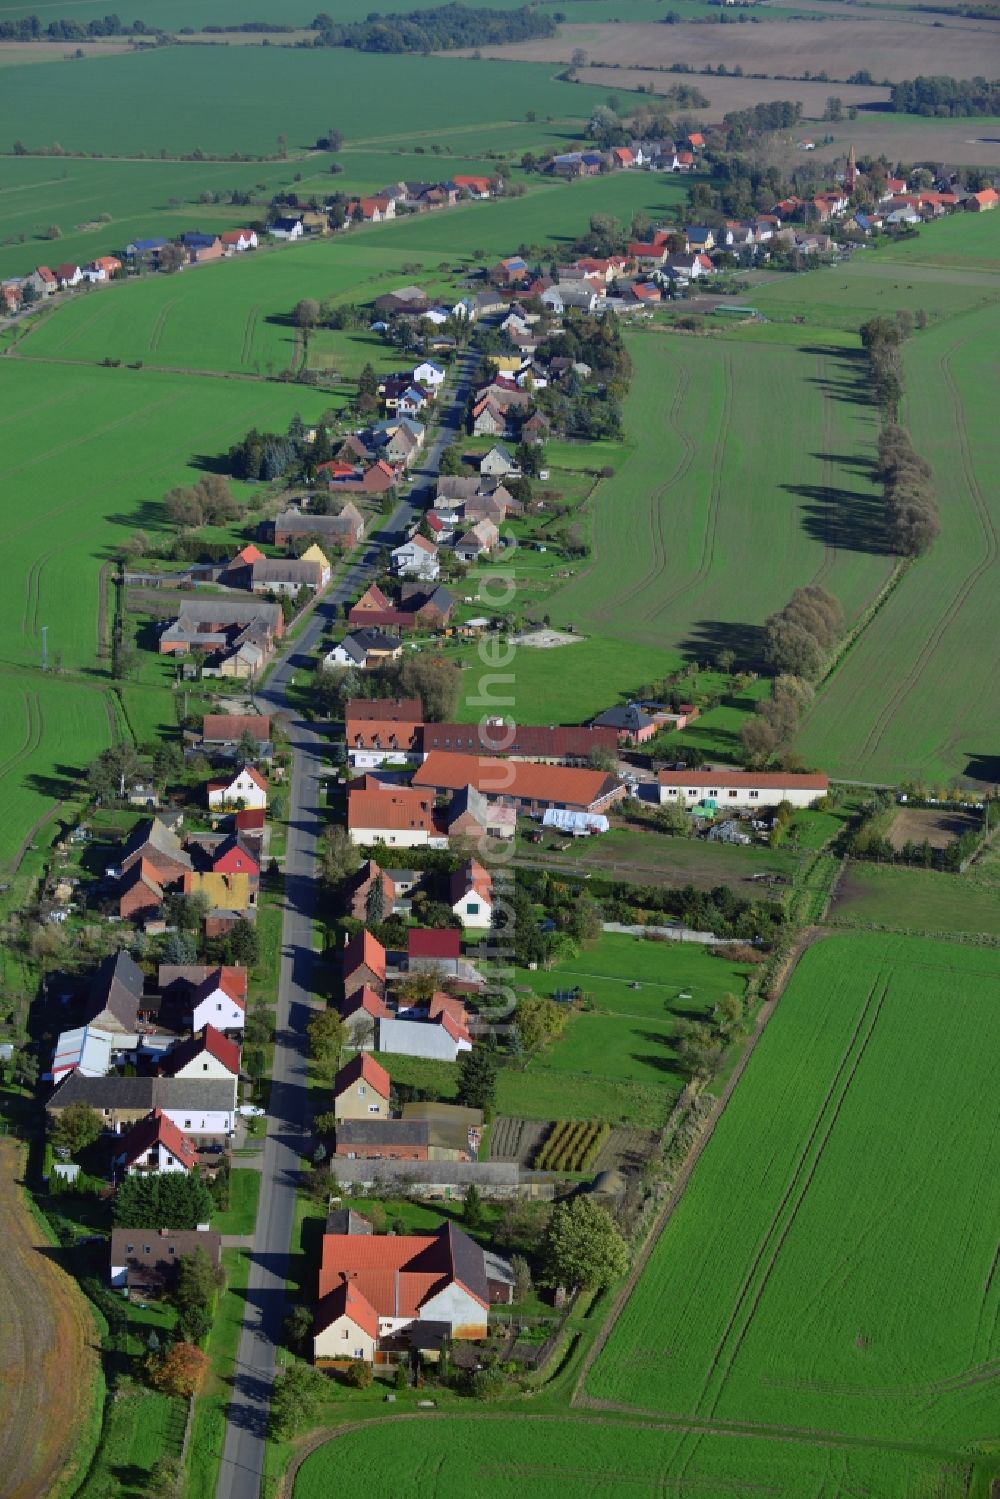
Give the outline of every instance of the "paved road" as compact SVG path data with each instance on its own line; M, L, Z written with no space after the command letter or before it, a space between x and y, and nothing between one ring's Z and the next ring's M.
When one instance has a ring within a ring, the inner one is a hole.
M299 1168L309 1142L306 1029L312 1007L313 925L323 739L308 722L295 717L290 726L292 757L283 923L270 1109L263 1156L260 1200L243 1322L216 1499L259 1499L270 1396L285 1309L284 1296ZM258 697L266 712L291 712L288 690L296 673L311 664L324 629L371 579L382 546L397 544L416 514L430 498L443 450L459 430L478 356L462 355L450 396L443 399L439 432L431 441L407 497L368 542L361 557L315 609L297 640L274 668Z

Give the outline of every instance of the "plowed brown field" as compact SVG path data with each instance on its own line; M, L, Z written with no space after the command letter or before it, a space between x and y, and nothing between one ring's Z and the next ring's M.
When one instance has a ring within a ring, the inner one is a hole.
M32 1216L18 1184L23 1162L21 1150L9 1141L0 1141L0 1370L0 1491L5 1499L34 1499L56 1492L57 1480L70 1478L74 1448L91 1407L97 1370L94 1324L86 1300L71 1277L50 1257L45 1237Z

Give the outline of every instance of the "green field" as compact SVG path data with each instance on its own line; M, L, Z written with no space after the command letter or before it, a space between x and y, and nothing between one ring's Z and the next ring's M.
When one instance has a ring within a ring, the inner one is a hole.
M307 150L332 122L354 144L394 146L418 132L431 141L447 134L454 146L463 126L503 133L504 126L534 109L540 118L584 117L607 96L604 89L555 81L555 68L537 64L362 53L345 49L286 49L237 47L163 48L88 60L73 69L71 89L62 62L6 70L0 113L0 141L22 140L32 149L59 143L68 150L128 155L181 154L199 149L211 154L277 155L279 134L287 137L289 151Z
M845 867L829 917L837 925L887 928L901 931L980 936L1000 938L1000 886L992 883L974 883L967 877L926 870L878 865L851 861Z
M119 723L112 697L101 686L33 673L14 672L0 668L0 867L5 869L17 857L29 835L52 810L54 804L74 795L76 779L83 768L119 735Z
M704 340L646 333L627 336L635 370L624 417L632 451L594 496L594 551L591 564L550 600L553 621L649 645L657 643L708 661L727 646L743 661L757 658L757 628L795 586L817 581L836 593L849 616L860 612L888 576L889 558L863 550L873 499L872 487L856 462L858 452L874 438L871 411L839 398L842 351L837 348L778 346L729 338Z
M525 1493L551 1493L561 1499L590 1499L598 1494L627 1493L640 1499L695 1493L716 1496L780 1495L782 1499L815 1499L819 1496L876 1496L880 1499L958 1499L966 1494L966 1472L928 1456L833 1445L810 1447L793 1442L715 1433L694 1438L680 1431L622 1421L538 1418L521 1413L501 1416L446 1416L407 1421L400 1429L394 1421L377 1421L327 1443L305 1461L294 1485L294 1499L328 1499L346 1472L377 1495L391 1493L401 1499L520 1499Z
M1000 503L994 477L1000 457L1000 438L994 412L995 349L1000 335L1000 306L976 317L960 319L915 338L906 350L907 420L922 454L932 463L940 507L941 535L931 552L914 565L820 695L799 739L800 750L809 760L819 757L830 772L875 781L907 777L937 780L960 773L991 784L1000 780L996 744L1000 726L1000 701L989 685L995 674L991 656L983 657L983 646L994 638L998 579Z
M150 1474L155 1464L165 1456L175 1457L179 1454L184 1431L185 1405L181 1399L140 1388L117 1393L111 1402L94 1463L77 1493L80 1499L102 1499L111 1491L124 1499L140 1499L149 1493Z
M873 1443L906 1441L966 1451L995 1435L995 1362L1000 1351L1000 1285L992 1272L1000 1223L993 1179L997 1127L995 1111L955 1105L991 1094L1000 1018L997 1006L1000 960L995 953L917 939L857 936L828 939L805 954L646 1269L586 1382L590 1396L677 1417L794 1434L841 1434Z

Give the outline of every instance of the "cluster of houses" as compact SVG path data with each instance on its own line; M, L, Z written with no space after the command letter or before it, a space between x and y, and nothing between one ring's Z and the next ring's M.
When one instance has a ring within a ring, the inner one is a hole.
M241 1043L246 1016L247 974L241 966L161 965L152 987L127 951L121 950L106 957L95 972L85 998L81 1023L57 1036L50 1071L53 1090L45 1106L51 1121L72 1104L91 1107L114 1136L113 1162L117 1173L190 1171L197 1165L217 1166L234 1133L240 1107Z
M176 814L156 815L137 824L124 845L119 863L108 876L114 883L112 898L116 915L154 933L166 930L164 906L168 894L205 897L207 905L203 921L206 937L224 936L240 919L255 919L266 828L267 780L253 765L243 765L206 787L209 810L218 813L224 826L218 831L178 834Z
M335 226L348 229L352 223L377 223L394 219L398 213L419 213L457 206L460 202L470 200L487 200L503 189L502 179L482 174L457 174L451 178L440 182L398 181L373 194L351 199ZM334 226L333 217L329 223Z
M160 654L181 657L197 655L203 676L246 680L255 677L271 657L276 643L284 635L284 616L279 603L257 598L245 600L229 595L184 597L171 609L159 632L158 649Z
M598 175L613 171L642 169L678 173L694 171L698 154L705 149L704 134L693 132L678 141L671 138L639 140L605 150L589 150L557 154L550 158L544 168L547 173L568 180Z

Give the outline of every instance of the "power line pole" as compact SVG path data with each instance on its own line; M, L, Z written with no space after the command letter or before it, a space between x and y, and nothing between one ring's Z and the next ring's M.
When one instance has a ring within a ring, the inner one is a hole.
M41 667L43 671L48 670L47 634L48 626L41 626Z

